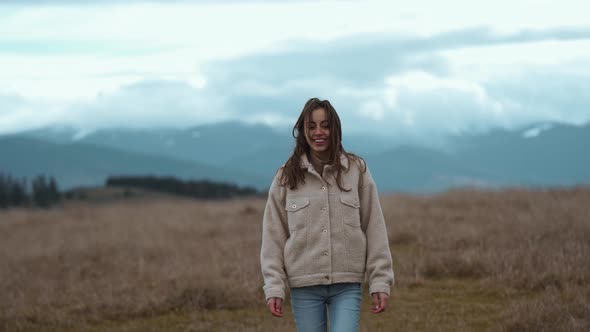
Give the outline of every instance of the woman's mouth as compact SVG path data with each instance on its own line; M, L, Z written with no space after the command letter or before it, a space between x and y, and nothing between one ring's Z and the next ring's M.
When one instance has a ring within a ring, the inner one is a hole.
M322 138L323 139L314 139L313 142L317 145L323 145L327 143L327 140Z

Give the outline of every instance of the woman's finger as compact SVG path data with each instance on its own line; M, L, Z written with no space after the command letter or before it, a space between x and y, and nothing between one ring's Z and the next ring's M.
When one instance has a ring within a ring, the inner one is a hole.
M372 296L373 301L373 305L372 309L374 309L378 308L380 304L379 301L378 293L373 293Z
M384 307L380 306L376 307L372 307L371 310L374 313L379 313L384 311L385 309Z
M384 311L388 301L388 297L386 293L377 292L377 293L372 293L374 306L370 308L373 313L379 313Z
M283 314L282 313L282 300L280 299L276 299L275 302L275 308L276 312Z
M267 304L269 310L273 315L278 317L282 317L282 309L280 310L281 311L277 310L277 302L282 301L280 298L270 298Z
M386 296L383 296L381 300L381 304L384 309L384 311L387 307L389 303L389 297L385 295Z

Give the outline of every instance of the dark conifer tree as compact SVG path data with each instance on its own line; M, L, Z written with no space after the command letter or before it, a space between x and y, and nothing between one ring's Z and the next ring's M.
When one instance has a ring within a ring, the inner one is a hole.
M57 203L60 199L60 195L55 178L51 175L48 190L48 194L50 199L50 203L53 204Z
M10 205L15 206L23 206L27 205L27 201L28 201L27 197L26 188L26 180L24 180L21 182L14 181L10 189Z
M8 181L6 177L3 173L0 173L0 208L5 208L9 206L9 185Z
M34 204L39 207L46 208L50 207L51 201L51 197L49 191L49 187L45 175L40 175L33 179L32 186L32 192Z

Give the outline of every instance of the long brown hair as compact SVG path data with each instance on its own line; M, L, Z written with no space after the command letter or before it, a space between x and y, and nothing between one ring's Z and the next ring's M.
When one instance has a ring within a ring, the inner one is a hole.
M280 179L280 184L284 186L289 186L290 189L296 189L299 183L305 184L305 174L301 166L301 155L304 153L309 156L310 148L305 136L305 126L310 117L312 112L317 109L322 108L326 110L330 133L330 163L333 163L333 171L338 187L343 191L350 191L351 189L343 188L341 174L343 170L340 161L341 156L344 155L349 160L349 170L353 160L357 163L362 172L366 172L366 167L364 161L361 163L362 158L352 153L346 152L342 146L341 141L342 136L341 123L337 112L328 100L321 100L317 98L311 98L306 102L300 115L292 130L292 135L296 140L296 144L293 153L284 165Z

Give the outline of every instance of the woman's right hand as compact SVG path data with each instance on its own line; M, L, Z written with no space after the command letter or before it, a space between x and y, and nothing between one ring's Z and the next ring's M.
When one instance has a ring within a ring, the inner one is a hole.
M270 311L274 316L281 317L283 316L282 301L282 299L277 297L270 297L267 302L267 306Z

